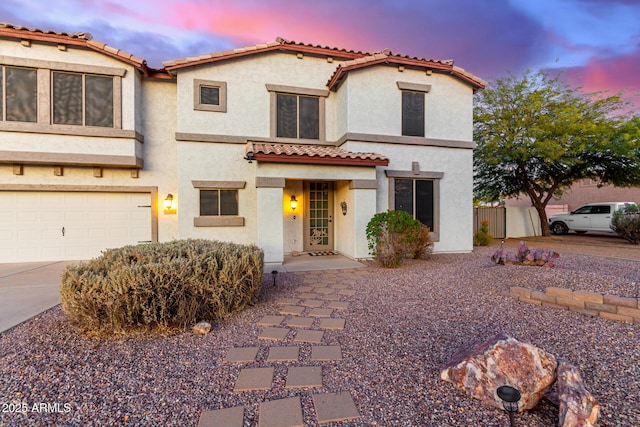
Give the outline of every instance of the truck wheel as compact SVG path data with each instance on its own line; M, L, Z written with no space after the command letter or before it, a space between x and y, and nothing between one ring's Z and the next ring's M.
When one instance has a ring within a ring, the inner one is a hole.
M551 225L551 230L553 234L559 235L563 235L568 233L568 228L564 223L560 222L556 222Z

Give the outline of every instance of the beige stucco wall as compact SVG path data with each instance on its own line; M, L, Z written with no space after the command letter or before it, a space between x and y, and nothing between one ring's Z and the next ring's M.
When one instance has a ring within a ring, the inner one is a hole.
M407 70L399 72L397 67L378 66L350 72L345 82L338 90L339 94L337 98L338 110L348 112L338 117L336 128L343 132L339 137L345 132L400 136L402 129L402 93L397 85L397 81L431 85L431 89L425 96L425 138L468 141L472 140L472 99L473 95L472 88L459 80L447 75L435 73L428 75L423 71Z
M204 238L243 243L256 243L258 226L257 221L258 204L255 183L255 172L256 162L250 164L243 159L245 146L238 144L179 142L177 146L178 205L179 233L180 238ZM242 181L246 182L245 188L238 190L238 198L239 216L246 218L244 226L220 227L194 227L194 217L199 216L199 190L192 185L193 180L218 181ZM277 204L280 206L280 197Z
M412 162L419 162L420 171L427 172L440 172L444 174L439 186L439 240L434 247L435 252L472 251L473 218L471 214L473 206L472 185L473 187L472 149L456 149L441 147L411 146L397 144L348 142L342 146L353 151L359 151L370 150L387 156L391 159L388 167L377 167L377 174L378 186L376 200L376 210L380 213L389 209L389 190L388 179L385 174L385 169L407 171L412 171Z
M336 67L336 63L331 64L324 59L306 57L299 59L294 54L277 53L273 54L256 55L249 58L223 62L209 66L194 67L178 73L178 132L220 135L235 135L259 137L268 137L270 132L270 94L264 84L272 84L326 90L326 85L328 78ZM227 112L194 111L194 79L222 81L227 83Z

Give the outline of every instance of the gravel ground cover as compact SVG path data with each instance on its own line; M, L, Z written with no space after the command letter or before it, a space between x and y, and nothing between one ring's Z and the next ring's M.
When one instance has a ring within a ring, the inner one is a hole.
M202 411L244 405L246 426L256 425L258 402L300 395L306 414L313 412L312 393L349 391L362 415L358 421L331 424L335 426L507 426L507 413L485 406L455 390L452 385L439 380L439 369L460 347L501 332L540 347L579 366L587 387L602 405L601 426L640 426L640 327L517 302L507 295L510 286L544 287L555 286L637 297L640 278L640 263L562 253L556 269L493 265L489 258L495 247L476 249L472 254L439 254L426 261L409 261L398 269L382 269L370 266L355 273L313 272L279 274L277 288L271 287L271 278L266 276L259 304L214 326L210 335L200 336L187 332L168 336L102 340L82 337L71 326L58 306L0 335L0 405L0 426L103 426L108 425L195 426ZM259 341L257 321L265 315L276 313L276 299L295 295L295 289L312 275L322 275L327 280L348 280L357 295L349 297L350 307L338 315L347 319L344 331L326 331L324 345L342 345L344 360L323 363L323 388L311 390L290 390L284 388L284 371L291 366L310 366L310 345L302 345L301 362L266 363L268 343ZM259 367L276 366L274 386L270 391L233 393L233 385L241 367ZM544 400L534 409L517 416L517 426L557 426L557 409ZM257 362L239 365L222 362L229 347L260 345ZM50 405L37 413L32 408L42 403ZM315 426L312 417L306 417L304 425ZM24 404L27 412L15 411Z

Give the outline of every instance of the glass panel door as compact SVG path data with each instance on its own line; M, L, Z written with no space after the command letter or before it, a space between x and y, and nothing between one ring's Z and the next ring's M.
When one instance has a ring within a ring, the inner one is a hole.
M333 186L331 182L305 182L306 201L305 205L306 211L305 218L304 243L306 251L310 251L333 250Z

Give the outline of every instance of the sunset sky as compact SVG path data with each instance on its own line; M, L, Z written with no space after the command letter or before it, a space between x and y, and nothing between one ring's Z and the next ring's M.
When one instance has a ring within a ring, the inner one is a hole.
M68 32L85 31L91 33L95 39L146 59L151 67L160 68L162 61L272 41L278 36L299 42L371 52L390 48L392 52L431 59L454 59L455 64L487 80L528 69L563 70L563 77L574 86L582 86L586 92L608 91L612 94L625 89L629 95L640 93L640 0L273 0L28 0L1 0L0 5L0 21L28 27ZM640 101L636 95L634 113L640 114Z

